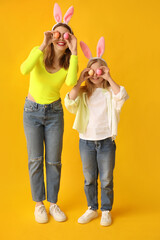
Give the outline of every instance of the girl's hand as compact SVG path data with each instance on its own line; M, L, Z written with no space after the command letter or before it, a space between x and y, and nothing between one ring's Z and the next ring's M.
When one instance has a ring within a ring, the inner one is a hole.
M78 82L80 82L80 84L85 81L89 78L91 77L88 73L90 70L90 68L86 68L81 72Z
M65 40L67 43L70 50L72 54L73 55L77 55L77 40L75 36L69 33L68 32L69 36L69 39L65 39Z
M110 72L109 73L110 69L109 68L105 66L101 66L100 69L102 70L102 74L101 77L106 80L109 81L111 79Z

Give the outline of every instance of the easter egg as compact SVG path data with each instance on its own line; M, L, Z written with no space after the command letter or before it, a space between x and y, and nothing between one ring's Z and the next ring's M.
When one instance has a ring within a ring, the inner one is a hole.
M88 73L91 77L94 73L94 72L91 68Z
M54 35L55 38L58 39L60 35L60 33L59 32L55 32Z
M64 35L64 39L69 39L69 33L67 31Z
M96 73L99 77L102 73L102 70L101 69L97 69L96 72Z

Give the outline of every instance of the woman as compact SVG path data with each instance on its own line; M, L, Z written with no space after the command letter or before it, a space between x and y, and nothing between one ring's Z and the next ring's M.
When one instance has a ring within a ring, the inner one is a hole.
M77 40L68 24L59 22L53 27L52 31L48 31L44 33L44 40L40 47L36 47L35 46L26 60L21 66L21 70L22 74L26 74L30 73L30 81L29 92L25 102L24 111L24 128L27 141L28 159L29 171L32 195L33 200L36 202L35 211L35 220L40 223L44 223L48 222L48 216L43 202L45 198L44 176L43 169L43 162L44 142L45 144L45 159L46 169L47 191L47 199L50 203L50 207L49 211L56 221L66 221L66 216L56 204L58 195L61 171L61 159L62 143L64 123L63 120L63 111L60 96L60 90L64 82L69 86L75 85L77 81ZM63 38L67 32L67 39Z

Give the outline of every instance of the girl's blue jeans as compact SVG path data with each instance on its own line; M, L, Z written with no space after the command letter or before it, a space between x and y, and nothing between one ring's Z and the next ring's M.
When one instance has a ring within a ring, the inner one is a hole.
M44 145L45 147L45 161L46 171L47 193L47 199L49 202L56 203L58 195L60 183L61 167L61 159L62 145L64 125L63 114L63 110L60 99L50 104L38 104L26 98L24 108L23 120L25 133L27 142L28 158L28 162L30 181L31 187L32 197L34 201L39 202L45 200L44 170L43 168L44 162Z
M112 141L112 137L111 139L110 137L103 140L95 141L86 140L80 139L79 143L80 151L81 158L83 166L83 171L85 179L85 183L84 188L87 200L88 206L90 206L92 210L94 210L98 209L98 196L97 188L98 186L97 181L98 177L98 173L100 174L101 190L101 210L103 211L112 209L113 201L113 172L115 164L115 156L116 146L115 141Z

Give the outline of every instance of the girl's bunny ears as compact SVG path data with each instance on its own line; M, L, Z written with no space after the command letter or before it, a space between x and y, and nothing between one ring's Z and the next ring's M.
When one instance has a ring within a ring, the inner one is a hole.
M82 41L80 43L81 48L84 54L89 60L94 59L100 59L105 62L105 60L101 58L104 52L105 48L105 42L104 37L101 37L98 42L97 47L97 57L95 57L93 58L90 50L88 46Z
M52 30L58 23L62 23L62 14L60 6L56 3L55 2L53 14L55 19L56 23L53 27ZM63 21L63 23L68 25L68 23L70 20L74 12L74 9L72 5L67 11L64 16Z

